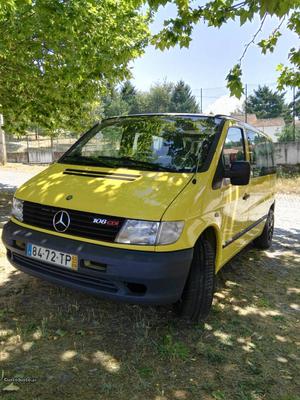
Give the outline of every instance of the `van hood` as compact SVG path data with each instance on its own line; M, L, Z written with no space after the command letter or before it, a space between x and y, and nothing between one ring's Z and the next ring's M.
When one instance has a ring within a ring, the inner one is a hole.
M183 189L191 179L192 174L133 170L120 168L115 169L98 167L71 165L56 163L28 181L17 190L16 197L22 200L58 207L83 211L104 215L116 216L134 219L142 219L159 221L166 209L174 199Z

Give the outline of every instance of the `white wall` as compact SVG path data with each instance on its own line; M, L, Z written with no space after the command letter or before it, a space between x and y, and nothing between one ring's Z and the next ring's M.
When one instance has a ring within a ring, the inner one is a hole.
M275 158L276 164L286 164L293 165L300 164L300 141L296 141L298 142L278 143L274 143L275 149Z
M53 153L51 149L29 149L28 152L28 157L29 163L41 163L45 164L50 163L53 161Z

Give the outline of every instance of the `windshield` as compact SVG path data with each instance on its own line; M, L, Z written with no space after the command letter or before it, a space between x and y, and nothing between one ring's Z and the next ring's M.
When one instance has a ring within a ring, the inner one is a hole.
M154 171L187 172L194 172L197 167L201 168L206 159L221 122L221 118L196 116L139 116L107 120L93 128L74 144L71 148L59 161L61 163L110 167L118 167Z

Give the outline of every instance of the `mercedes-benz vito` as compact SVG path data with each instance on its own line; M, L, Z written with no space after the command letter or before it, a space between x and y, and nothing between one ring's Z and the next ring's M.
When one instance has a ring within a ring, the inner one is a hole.
M44 279L92 294L123 301L153 304L174 303L178 314L197 321L207 316L212 303L215 275L235 254L252 241L260 248L266 249L271 245L274 221L275 167L272 141L264 134L246 124L222 115L170 114L147 114L105 119L90 129L55 163L20 187L14 195L11 220L3 228L3 239L10 262L18 269Z

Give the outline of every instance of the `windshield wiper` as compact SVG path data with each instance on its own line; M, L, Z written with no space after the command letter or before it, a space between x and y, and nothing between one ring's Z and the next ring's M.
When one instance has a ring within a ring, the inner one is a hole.
M176 169L174 169L162 166L160 164L154 163L149 162L140 160L132 159L133 158L122 156L124 157L116 157L100 156L99 158L103 159L102 158L110 160L121 161L127 162L131 165L137 166L154 167L157 171L176 172Z

